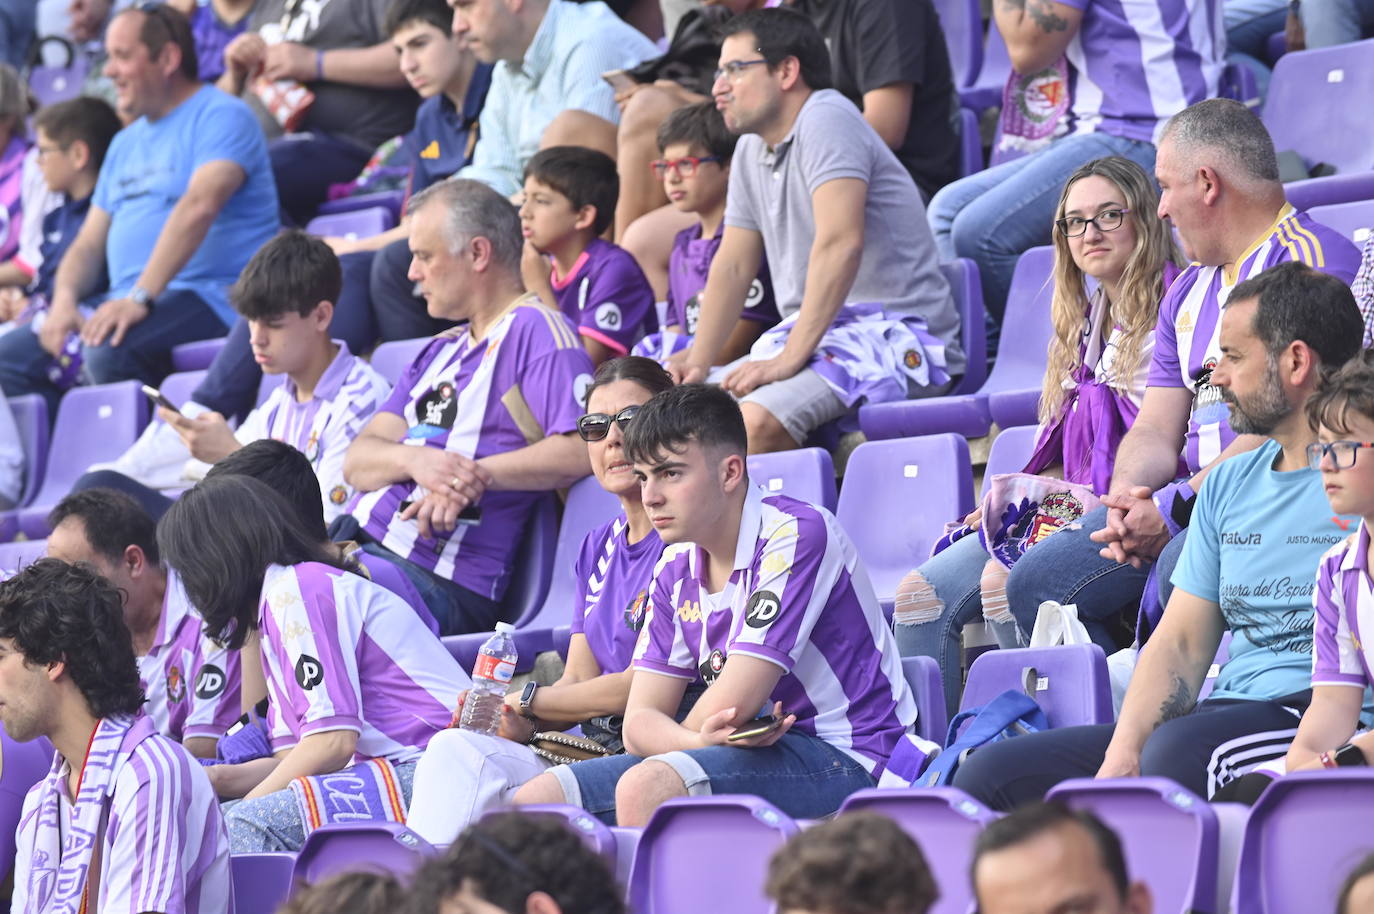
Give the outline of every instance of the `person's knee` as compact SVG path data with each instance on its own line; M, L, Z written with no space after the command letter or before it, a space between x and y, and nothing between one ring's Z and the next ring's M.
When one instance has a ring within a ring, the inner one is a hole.
M798 448L799 443L779 420L770 412L758 404L745 402L740 405L748 437L748 450L750 454L768 453Z
M656 144L656 133L666 116L677 107L675 96L659 87L650 85L640 89L630 97L621 113L621 119L618 130L620 140L645 141Z
M528 781L517 789L510 800L516 805L527 805L561 803L566 803L567 799L561 785L556 776L549 772L545 772Z
M541 135L540 149L568 145L585 147L603 152L614 159L616 155L617 126L605 119L584 110L568 109L558 114Z
M896 591L893 614L894 625L918 625L938 621L944 613L945 605L933 585L925 576L920 569L915 569L907 574L899 583Z
M654 810L669 799L687 795L687 789L683 780L674 768L665 762L647 760L632 767L621 776L616 786L616 806L617 824L626 827L642 827L648 820Z

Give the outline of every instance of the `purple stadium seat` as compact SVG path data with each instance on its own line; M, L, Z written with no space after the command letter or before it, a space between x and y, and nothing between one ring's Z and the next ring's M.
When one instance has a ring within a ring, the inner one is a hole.
M46 401L40 394L29 394L7 399L13 416L25 456L25 481L23 491L18 502L19 507L27 505L36 495L41 485L48 455L49 436L50 426ZM0 540L8 539L0 534Z
M994 417L989 400L993 393L1008 391L1039 391L1042 383L1048 342L1052 327L1048 316L1052 289L1053 247L1046 246L1029 249L1018 260L1008 298L1007 310L1002 323L1002 338L1005 342L983 386L975 393L964 393L922 400L909 400L861 406L858 419L865 436L870 440L949 432L975 437L987 434ZM1024 425L1026 393L999 409L999 426Z
M950 287L961 322L960 336L966 356L965 374L951 390L951 394L973 393L982 387L987 377L986 319L979 271L975 262L965 257L939 265Z
M961 133L960 138L961 162L960 175L965 177L981 171L984 166L978 115L969 108L961 107L960 112Z
M1364 768L1294 772L1271 783L1252 808L1242 842L1233 895L1234 914L1281 914L1334 911L1338 890L1347 874L1374 849L1374 836L1364 815L1374 806L1374 769Z
M224 347L227 337L218 337L178 345L172 349L172 363L174 372L184 372L208 369L218 353Z
M292 883L314 884L336 873L363 869L392 874L404 879L414 873L428 858L437 855L434 847L406 826L392 821L324 825L309 834L296 858L292 876Z
M628 887L630 910L652 914L686 914L710 910L718 914L769 914L774 908L763 892L768 860L777 849L799 830L795 821L766 801L753 796L719 795L672 799L656 809L645 826L634 859Z
M974 840L986 825L997 818L997 814L958 789L942 787L905 789L866 789L852 794L841 807L841 813L862 810L883 814L900 825L920 846L939 888L939 899L930 914L967 914L973 902L969 873Z
M61 66L43 63L33 66L28 73L28 83L30 91L42 107L80 96L90 68L90 59L67 38L53 35L40 38L34 50L40 60L48 59L41 53L48 44L57 44L63 48L66 63Z
M125 381L120 383L75 388L66 393L61 402L53 432L43 484L30 506L17 510L18 532L31 539L47 537L46 514L69 491L72 484L92 463L115 459L131 445L148 421L149 407L137 381Z
M1374 230L1374 199L1368 200L1311 207L1308 212L1312 219L1342 233L1354 243L1362 248Z
M948 714L944 699L944 687L938 664L934 658L922 655L902 658L904 676L913 691L918 711L916 730L917 735L942 745L948 730Z
M564 804L533 804L518 807L518 811L524 815L556 819L562 822L583 840L587 847L604 858L613 867L617 858L617 839L611 828L590 813L578 807ZM508 806L489 810L483 817L512 811Z
M1272 68L1277 62L1282 57L1287 53L1287 47L1286 34L1284 30L1280 30L1271 34L1266 42L1266 62Z
M905 574L928 557L930 549L948 520L965 516L973 507L972 475L966 439L952 434L866 442L855 449L849 460L836 514L854 544L880 601L889 609L894 599L896 587Z
M394 386L403 372L415 358L421 350L433 338L427 337L386 342L377 345L370 358L370 365Z
M1340 174L1374 170L1374 118L1347 118L1342 120L1340 129L1331 129L1330 111L1359 109L1374 93L1374 39L1363 41L1285 54L1275 65L1262 116L1278 151L1290 150L1299 154L1309 167L1321 163L1332 164ZM1321 98L1321 104L1313 104L1313 98Z
M388 230L396 225L396 220L391 211L384 207L369 207L371 208L350 211L329 215L318 216L311 220L306 227L306 231L319 237L342 237L351 239L368 238Z
M1111 723L1114 718L1110 686L1104 653L1098 645L1083 645L1064 645L1048 648L1026 648L991 650L980 654L971 665L961 702L961 710L982 706L1007 690L1024 691L1037 701L1053 728L1087 724Z
M1253 71L1248 65L1237 63L1228 63L1223 69L1219 82L1218 96L1239 101L1256 109L1260 105L1259 88Z
M762 488L769 494L783 494L824 507L833 512L836 504L835 474L831 454L822 448L812 447L789 451L755 455L748 457L748 470L753 484Z
M980 498L987 493L993 475L1018 473L1022 471L1032 454L1039 429L1038 425L1022 425L1002 430L993 441L986 464Z
M235 905L234 909L237 914L262 914L275 911L288 900L292 885L292 875L297 855L289 853L234 854L231 858L231 867Z
M1004 40L995 24L990 24L986 32L981 68L975 81L967 88L959 88L962 105L978 112L1001 105L1003 90L1012 71L1008 50Z
M207 370L195 370L179 371L167 376L159 386L159 390L173 403L180 408L190 399L193 392L205 378ZM160 422L154 410L154 414L151 421Z
M1368 171L1289 182L1284 185L1285 194L1289 202L1298 210L1310 210L1318 206L1374 199L1374 171Z
M53 756L53 748L46 738L40 738L24 743L16 742L0 727L0 881L13 865L16 850L15 835L25 797L30 787L48 774Z
M36 540L24 540L0 543L0 573L15 571L46 555L46 538Z
M983 65L983 27L979 0L934 0L949 54L951 71L956 89L973 85Z
M566 662L569 650L571 635L571 626L560 626L552 630L553 650Z
M384 191L327 201L318 208L317 216L332 215L359 210L379 207L389 210L395 223L400 220L404 196L403 191Z
M1116 831L1122 842L1129 875L1150 887L1156 911L1222 914L1217 910L1218 820L1208 803L1168 778L1140 777L1126 779L1099 780L1083 778L1064 781L1050 790L1046 797L1061 800L1072 808L1090 810Z

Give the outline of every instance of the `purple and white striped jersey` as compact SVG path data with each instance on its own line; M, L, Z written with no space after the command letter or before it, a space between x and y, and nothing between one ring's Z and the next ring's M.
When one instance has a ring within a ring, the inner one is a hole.
M1166 120L1189 105L1216 96L1226 50L1222 3L1211 0L1059 0L1069 6L1083 11L1082 23L1067 47L1071 131L1082 133L1101 132L1149 143L1156 142Z
M550 278L553 291L560 310L576 325L581 335L600 342L617 355L627 355L631 346L647 333L658 328L654 294L642 270L631 254L618 246L598 238L593 240L574 265L568 276L560 278L554 265Z
M273 752L294 747L307 734L335 730L353 730L359 733L354 762L381 757L396 763L417 759L434 733L448 726L459 692L471 682L439 640L398 596L362 577L317 562L291 566L269 565L261 592L261 644L270 704L268 726Z
M665 548L657 532L652 530L640 541L630 545L626 540L629 521L622 515L588 533L584 539L575 566L578 597L573 611L571 632L584 634L592 653L603 673L621 672L629 667L639 635L648 618L649 589L654 570Z
M102 914L228 914L234 909L228 835L218 801L204 769L182 746L155 732L149 718L105 718L99 728L112 731L116 744L96 758L94 741L81 781L107 785L99 791L83 791L74 809L65 784L72 767L61 755L55 755L51 772L28 791L17 833L12 910L35 914L66 914L87 908L80 905L83 888L92 888L88 909ZM85 823L99 824L103 815L105 823L91 831L99 835L98 876L90 877L81 858ZM103 803L103 810L84 808L93 802Z
M473 340L466 330L455 338L439 337L429 343L406 370L381 410L403 417L408 429L404 445L441 448L478 460L489 455L518 450L541 438L573 432L582 410L581 395L591 380L592 364L569 320L531 296L523 296L495 323L484 340ZM399 520L402 505L425 494L419 485L407 481L360 495L351 508L368 535L398 555L491 599L500 599L505 591L512 561L531 509L540 493L487 490L479 502L482 521L436 537L421 537L415 520Z
M267 438L290 444L309 458L319 480L326 525L345 512L345 506L355 494L343 477L344 456L350 444L391 392L390 384L364 360L352 355L343 341L333 340L339 348L336 356L320 378L309 401L298 402L296 386L288 376L261 406L251 412L234 435L241 444Z
M826 510L786 496L768 496L752 486L746 498L732 575L718 595L706 592L706 556L696 544L668 545L655 572L651 593L652 608L647 630L636 651L635 669L712 684L732 654L748 655L776 664L785 672L769 698L797 717L795 727L847 752L876 777L881 773L898 739L914 725L917 712L892 633L853 546L833 516Z
M190 602L177 573L169 571L158 633L148 653L138 658L139 673L147 700L144 709L159 732L177 741L190 737L220 738L240 717L240 654L220 646L204 634L202 618Z
M1229 411L1216 387L1210 384L1211 373L1220 358L1220 314L1233 286L1282 262L1297 261L1351 283L1360 262L1359 251L1345 237L1286 204L1271 229L1239 258L1234 273L1219 266L1192 264L1175 280L1161 303L1148 382L1149 387L1187 388L1194 396L1184 454L1189 475L1214 460L1235 436L1229 425Z
M1313 686L1346 685L1366 688L1374 684L1372 665L1374 645L1366 646L1365 638L1374 630L1374 593L1371 589L1368 558L1370 535L1366 524L1361 522L1357 532L1331 548L1323 557L1317 571L1314 608Z

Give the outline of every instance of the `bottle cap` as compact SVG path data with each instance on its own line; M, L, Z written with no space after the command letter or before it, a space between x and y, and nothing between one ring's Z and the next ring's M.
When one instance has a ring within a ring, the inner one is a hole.
M512 633L515 631L515 627L512 623L504 622L497 622L495 626L495 631L499 633Z

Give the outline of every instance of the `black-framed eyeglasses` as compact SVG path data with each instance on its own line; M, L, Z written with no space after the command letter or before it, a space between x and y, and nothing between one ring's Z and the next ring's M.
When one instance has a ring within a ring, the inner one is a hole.
M738 82L745 70L749 67L770 62L765 57L740 61L730 61L723 64L714 71L714 81L719 81L723 76L727 77L731 83Z
M701 157L689 156L671 160L667 159L654 160L650 163L650 167L656 178L662 180L670 169L674 171L682 178L693 178L701 164L713 162L718 163L723 162L723 157L715 155Z
M579 418L577 422L577 431L582 439L589 442L602 440L607 436L612 422L617 423L623 432L629 423L640 409L641 405L632 405L626 407L613 416L603 413L589 413Z
M1093 224L1102 232L1110 232L1119 228L1124 220L1124 215L1131 213L1130 209L1116 209L1104 210L1094 218L1069 217L1057 220L1055 224L1058 230L1066 237L1078 237L1085 233L1089 224Z
M1319 470L1327 455L1331 456L1334 468L1338 470L1352 468L1355 464L1358 450L1362 448L1374 448L1374 442L1365 442L1345 440L1328 442L1315 442L1307 446L1306 450L1309 466L1315 470Z

